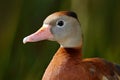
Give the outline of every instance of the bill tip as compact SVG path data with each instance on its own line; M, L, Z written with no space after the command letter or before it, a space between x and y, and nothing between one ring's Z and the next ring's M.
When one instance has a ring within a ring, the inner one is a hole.
M28 40L26 36L23 40L23 44L25 44L29 41Z

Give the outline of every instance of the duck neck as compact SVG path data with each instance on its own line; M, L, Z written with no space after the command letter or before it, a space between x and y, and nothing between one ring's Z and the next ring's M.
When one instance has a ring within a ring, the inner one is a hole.
M56 54L55 55L55 56L59 56L65 58L65 59L67 58L71 59L69 58L76 59L82 59L82 47L76 47L72 48L60 47Z
M61 46L61 47L68 48L75 48L81 46L82 46L82 40L79 40L82 38L71 38L73 39L69 39L62 42L60 42Z

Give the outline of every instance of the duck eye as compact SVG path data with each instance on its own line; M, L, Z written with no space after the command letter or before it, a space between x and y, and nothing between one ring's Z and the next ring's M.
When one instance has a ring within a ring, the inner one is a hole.
M58 21L57 24L60 28L61 27L64 25L64 21Z

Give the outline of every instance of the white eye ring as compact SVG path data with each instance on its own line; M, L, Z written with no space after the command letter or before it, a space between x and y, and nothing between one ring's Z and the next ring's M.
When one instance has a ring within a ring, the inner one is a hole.
M58 20L56 23L57 27L61 28L64 27L65 23L65 21L63 20Z

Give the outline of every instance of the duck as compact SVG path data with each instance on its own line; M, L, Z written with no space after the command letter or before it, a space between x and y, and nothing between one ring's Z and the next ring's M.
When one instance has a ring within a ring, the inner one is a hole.
M76 13L72 11L57 11L59 12L55 12L47 17L44 21L42 27L34 33L24 38L23 41L24 44L30 42L36 42L45 40L56 41L60 44L60 46L57 52L56 52L48 66L43 75L42 80L120 80L120 68L119 64L116 64L108 61L102 58L97 58L99 57L93 58L85 58L85 60L82 56L83 37L83 33L82 32L80 23Z

